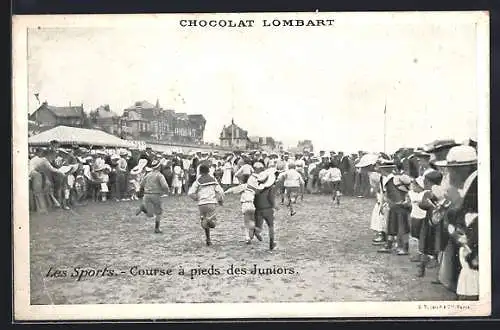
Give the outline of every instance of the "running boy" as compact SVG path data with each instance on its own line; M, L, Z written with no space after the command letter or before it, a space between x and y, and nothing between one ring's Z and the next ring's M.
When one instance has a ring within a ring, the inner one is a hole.
M304 181L301 174L295 169L295 163L289 163L287 171L283 172L278 176L278 180L282 183L285 189L288 202L288 206L290 211L290 216L296 215L296 211L293 208L292 204L296 203L298 196L299 192L303 189L304 185Z
M209 173L210 170L207 164L202 163L199 168L200 175L194 182L188 192L188 196L199 203L198 204L200 214L201 226L205 230L206 244L208 246L212 245L210 234L210 229L216 228L216 208L217 204L222 205L224 198L224 193L218 182Z
M140 189L143 194L142 205L141 209L145 212L148 218L152 218L155 217L155 233L163 233L160 229L160 224L161 216L163 211L162 207L161 196L164 192L169 192L169 187L164 176L160 171L160 162L154 159L151 163L151 167L152 171L146 174L140 185Z

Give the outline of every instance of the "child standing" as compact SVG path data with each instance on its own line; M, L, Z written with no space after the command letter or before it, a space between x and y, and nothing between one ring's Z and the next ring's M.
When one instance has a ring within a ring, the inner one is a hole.
M422 224L426 217L426 210L423 210L419 205L423 199L425 192L424 179L422 176L415 179L412 183L409 190L407 197L411 205L410 220L409 252L411 262L417 262L421 260L418 250L419 238Z
M63 190L64 194L63 199L63 209L68 210L70 209L72 194L75 182L75 178L74 174L77 170L80 164L74 164L72 165L65 165L58 169L64 177L63 184Z
M216 208L217 204L222 205L224 198L224 193L221 187L213 177L209 173L209 168L206 164L202 164L199 169L200 175L195 181L188 191L188 196L198 202L200 216L201 226L204 229L206 241L206 245L210 247L211 243L210 229L216 228Z

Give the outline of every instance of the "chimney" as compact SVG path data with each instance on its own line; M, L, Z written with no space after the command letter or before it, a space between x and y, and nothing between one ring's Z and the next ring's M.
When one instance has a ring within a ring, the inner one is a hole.
M69 107L71 107L71 100L69 103Z

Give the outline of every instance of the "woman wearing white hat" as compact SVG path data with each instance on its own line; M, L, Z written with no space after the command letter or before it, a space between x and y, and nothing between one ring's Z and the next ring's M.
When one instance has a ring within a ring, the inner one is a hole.
M447 170L443 181L448 184L445 190L445 197L450 202L450 206L448 210L444 229L448 231L448 239L444 240L445 246L442 255L439 272L439 280L448 290L456 291L459 273L461 268L459 256L460 252L460 246L456 236L466 227L465 218L467 213L477 213L477 155L476 151L473 147L464 145L451 147L444 160L434 162L436 166L446 168Z
M176 195L181 195L182 191L183 180L184 176L184 172L182 168L179 164L176 164L173 168L173 175L172 182L173 194Z
M226 159L223 166L223 174L221 182L223 189L226 190L231 186L232 182L232 174L233 168L231 162L232 157L231 155L227 157L226 158Z

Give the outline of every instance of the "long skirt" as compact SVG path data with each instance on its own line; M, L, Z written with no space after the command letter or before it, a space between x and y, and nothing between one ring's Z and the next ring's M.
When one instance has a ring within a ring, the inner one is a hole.
M419 252L423 254L428 255L435 256L439 252L436 248L436 232L437 226L434 226L429 223L429 217L426 217L422 222L420 230L419 241Z
M226 185L231 185L232 183L232 170L230 169L228 170L224 170L223 175L221 180L221 184Z
M387 228L387 222L388 212L384 212L384 210L381 210L382 206L380 203L376 203L372 211L370 225L370 229L379 232L386 232Z
M388 223L387 230L388 230L387 234L394 236L398 235L399 236L406 234L408 234L410 230L409 225L409 214L408 210L402 207L394 206L389 209Z
M459 249L455 242L450 238L448 242L447 246L443 252L438 275L439 281L449 290L455 292L457 287L458 277L460 272L461 266L460 266L458 253Z
M459 251L459 258L461 266L461 270L458 279L456 293L461 296L479 296L479 272L475 269L471 269L466 261L465 254L465 248L461 247Z

